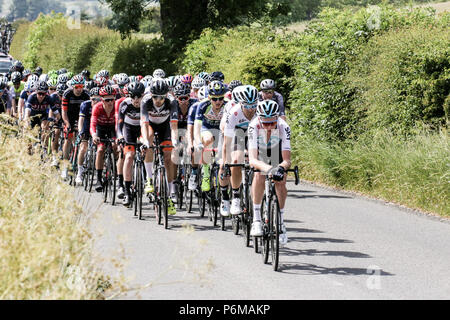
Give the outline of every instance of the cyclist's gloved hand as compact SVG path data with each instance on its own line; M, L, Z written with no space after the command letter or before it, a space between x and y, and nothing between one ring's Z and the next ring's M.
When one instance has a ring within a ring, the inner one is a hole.
M269 170L268 174L272 176L272 178L276 181L282 181L284 177L285 169L281 166L277 166L279 167L274 167L270 170Z
M118 141L118 144L122 146L126 145L125 144L125 139L124 138L120 138Z
M197 145L196 148L199 152L200 151L204 149L204 147L202 143L201 143Z

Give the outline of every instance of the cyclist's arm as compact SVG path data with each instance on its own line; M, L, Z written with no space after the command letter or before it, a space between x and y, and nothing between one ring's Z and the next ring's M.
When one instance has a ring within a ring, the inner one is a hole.
M98 111L99 109L95 107L93 107L90 124L90 131L91 135L93 138L97 138L97 127Z
M201 130L203 121L204 111L205 111L203 105L199 105L197 108L194 124L194 146L198 146L198 145L202 144L201 135Z
M63 97L62 104L62 118L67 127L69 127L70 126L68 114L68 99L65 97Z
M140 107L141 117L141 134L143 138L143 143L149 147L149 140L150 142L149 136L150 132L149 127L149 117L148 110L146 102L148 100L144 99L143 99L141 103L141 109Z
M170 104L171 108L170 117L170 122L171 136L172 144L173 146L177 145L178 141L178 102L174 100Z
M272 167L273 166L269 165L262 161L258 159L258 149L256 148L250 148L249 146L248 154L249 158L249 162L250 166L262 172L268 172Z

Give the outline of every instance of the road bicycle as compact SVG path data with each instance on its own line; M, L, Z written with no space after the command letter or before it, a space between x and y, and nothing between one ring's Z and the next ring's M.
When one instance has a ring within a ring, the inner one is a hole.
M100 140L105 146L103 180L103 194L104 202L110 201L111 205L115 205L116 195L117 172L115 156L114 155L113 145L116 140L110 138L106 139L102 139Z
M281 216L278 199L275 188L275 183L271 175L266 175L265 180L265 188L263 200L261 206L261 214L263 226L263 235L260 237L255 237L261 247L261 253L264 264L268 264L269 254L272 258L272 266L274 271L278 271L279 261L279 255L280 243L279 238L282 231ZM295 175L295 184L298 185L299 181L298 172L298 168L296 165L295 168L287 170L286 172L293 172ZM253 169L253 172L260 172L259 170Z
M164 158L164 154L163 150L166 148L173 148L173 146L165 146L160 143L158 134L159 133L155 132L155 140L154 145L150 147L154 150L154 173L153 177L154 181L154 196L153 200L155 205L155 209L158 223L160 225L162 220L165 229L168 229L168 200L169 194L168 185L168 181Z

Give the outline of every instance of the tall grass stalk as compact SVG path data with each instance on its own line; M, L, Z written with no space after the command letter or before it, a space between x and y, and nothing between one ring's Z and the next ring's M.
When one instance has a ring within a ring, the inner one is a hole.
M72 190L66 185L58 181L50 165L42 162L38 153L29 156L27 140L6 134L14 132L5 129L6 125L0 128L0 299L104 299L104 290L108 285L108 281L95 266L92 254L92 238L86 225L81 221L82 211L75 203Z

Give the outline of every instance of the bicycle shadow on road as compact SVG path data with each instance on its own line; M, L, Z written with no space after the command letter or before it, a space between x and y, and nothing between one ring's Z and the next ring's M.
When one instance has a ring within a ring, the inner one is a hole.
M282 272L287 274L308 275L330 275L328 274L351 276L367 276L373 274L373 270L369 268L336 267L330 268L311 264L281 263L278 270ZM394 276L395 274L382 270L378 270L377 275L384 276Z

